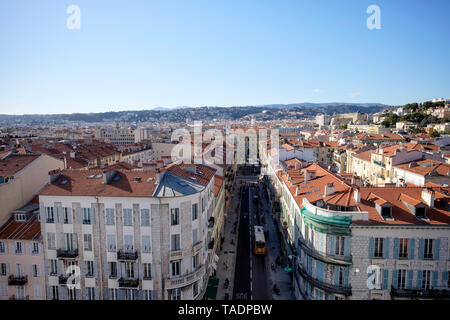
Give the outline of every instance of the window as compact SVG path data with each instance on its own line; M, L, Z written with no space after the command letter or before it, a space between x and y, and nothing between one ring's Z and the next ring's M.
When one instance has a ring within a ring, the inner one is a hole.
M179 208L172 208L171 211L171 225L178 225L179 223Z
M108 289L109 291L109 299L112 300L118 300L118 289L114 288L110 288Z
M42 298L42 288L40 284L35 284L33 288L34 288L34 297L37 298Z
M194 229L193 230L193 245L197 244L198 240L198 229L196 228Z
M0 263L0 276L8 276L8 270L7 270L8 268L6 263Z
M63 210L63 216L64 224L69 224L71 223L70 214L70 208L64 207Z
M39 253L39 243L37 242L33 242L32 245L32 254L34 255L38 255Z
M194 298L198 295L199 291L198 285L198 281L194 283L193 286L193 296Z
M405 289L406 287L406 278L407 270L398 270L398 280L397 278L398 288L401 289Z
M382 207L381 208L381 213L383 218L391 218L391 207L389 206L384 206Z
M85 288L87 289L87 300L95 300L95 288L93 287L89 287Z
M91 224L91 208L83 208L83 224Z
M85 262L86 264L86 277L94 277L94 261L87 261Z
M6 282L2 282L4 283L0 283L0 296L7 297L8 295L8 283Z
M180 235L178 234L173 234L175 235L171 235L171 249L172 251L176 251L180 250Z
M55 233L50 232L48 233L47 234L47 239L48 245L48 249L54 249L56 248Z
M374 257L381 258L383 258L383 238L375 238L375 244Z
M90 234L85 234L83 235L84 241L84 250L88 251L92 251L92 235Z
M192 257L192 267L194 272L197 268L198 268L200 263L199 264L200 260L199 257L199 253L196 254L196 255Z
M151 264L149 263L143 263L143 276L144 280L150 280L152 279L151 270Z
M429 260L433 259L433 239L425 239L424 242L424 259L428 259Z
M116 239L115 235L107 235L107 249L109 252L113 252L116 251Z
M344 249L345 237L340 236L336 236L335 243L335 255L343 256L344 254Z
M47 223L54 223L54 208L52 207L48 207L46 208L47 216Z
M132 210L130 209L123 209L123 225L126 226L132 226Z
M136 298L137 290L135 289L127 289L123 290L125 291L125 299L128 300L136 300Z
M430 289L431 277L431 271L429 270L424 270L422 274L422 289Z
M125 235L124 237L124 241L125 251L130 252L132 252L134 249L134 242L133 235Z
M15 214L15 221L26 221L26 215L24 214Z
M32 264L31 269L32 273L32 277L40 277L40 265L36 264Z
M146 300L152 300L152 291L150 290L143 290L143 299Z
M4 241L0 241L0 253L6 253L6 248L5 243Z
M171 300L181 300L181 289L179 288L175 288L177 289L172 289L171 294Z
M421 219L425 219L426 217L425 213L426 211L425 207L416 207L415 211L416 215L417 218Z
M115 225L115 220L114 209L108 208L106 210L106 225Z
M134 278L134 263L130 262L126 262L125 265L125 269L127 278L130 279Z
M109 278L117 278L117 262L108 262L109 274Z
M50 275L54 275L53 276L58 274L57 261L58 260L52 259L50 261L49 259L50 267Z
M51 286L50 288L51 296L53 300L59 300L59 295L58 286Z
M76 300L76 292L75 288L68 288L67 291L68 295L66 296L68 296L68 300Z
M151 249L150 243L151 239L150 241L150 236L146 235L145 235L143 236L142 237L142 252L150 252L150 247Z
M180 261L175 261L170 264L171 266L171 276L178 276L180 275L180 271L181 263Z
M150 213L149 209L141 209L141 226L150 226Z
M401 238L400 241L399 254L399 258L402 259L407 259L408 257L408 239L404 238Z
M24 276L24 265L20 263L16 264L16 274L19 278L20 277Z
M196 203L192 205L192 219L193 221L197 219L198 219L198 204Z
M16 244L16 248L15 253L17 254L21 254L25 253L23 251L23 243L19 241L17 241Z

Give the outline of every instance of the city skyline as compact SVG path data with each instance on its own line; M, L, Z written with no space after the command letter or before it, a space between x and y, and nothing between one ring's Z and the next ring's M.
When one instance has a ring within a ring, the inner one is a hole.
M0 4L0 37L5 48L0 54L2 73L0 77L0 114L31 114L80 113L153 109L161 107L192 106L243 106L305 102L322 103L337 101L352 103L376 103L399 105L450 96L448 74L450 63L447 58L449 27L445 16L450 4L444 1L435 1L434 6L408 1L387 2L349 1L345 3L326 1L315 3L287 1L280 4L272 2L212 3L206 1L161 3L138 1L128 5L99 1L92 3L85 1L32 3L16 1ZM65 11L72 3L80 7L81 21L79 30L69 30L65 24L71 15ZM379 6L381 13L381 29L369 30L365 21L371 16L366 11L371 4Z

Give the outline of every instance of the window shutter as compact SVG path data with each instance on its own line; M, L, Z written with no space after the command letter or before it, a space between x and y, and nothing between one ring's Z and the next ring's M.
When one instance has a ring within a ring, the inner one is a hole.
M412 260L414 259L415 241L415 239L409 239L409 259Z
M139 278L142 279L143 279L144 275L144 264L138 264L139 268Z
M91 224L94 225L95 223L95 216L97 211L96 208L92 207L94 208L91 208Z
M399 246L399 238L394 238L394 243L393 254L393 258L395 259L399 259L399 251L400 247Z
M62 286L58 286L58 294L59 300L67 300L65 299L64 298L64 294L63 290L64 291Z
M349 268L345 268L343 274L343 284L346 288L349 284Z
M30 242L28 242L28 255L30 255L31 257L32 253L32 243ZM24 247L24 252L26 250Z
M398 272L400 271L396 270L393 270L392 275L392 286L395 288L399 287L398 286Z
M58 207L57 209L58 219L57 221L59 221L59 223L63 224L64 222L63 208L62 207Z
M4 242L5 254L8 254L8 249L9 245L8 242L4 241L6 242Z
M86 275L87 270L86 263L85 261L80 261L81 272L81 276L85 277Z
M33 264L30 264L29 275L31 277L33 277Z
M99 289L97 288L94 289L95 295L95 300L99 300Z
M383 246L384 246L383 250L384 255L384 259L389 259L390 253L390 238L385 238L383 242L384 242Z
M417 285L418 289L421 289L422 285L422 280L423 272L422 270L418 270L417 273Z
M345 257L349 257L350 256L351 248L351 238L349 237L345 237L344 244L344 253Z
M78 249L78 234L74 233L72 235L73 249Z
M58 260L57 263L57 274L60 275L64 274L65 273L63 269L63 267L62 260Z
M419 259L422 260L424 259L424 239L422 238L420 239L419 240Z
M442 286L444 287L448 285L448 281L449 271L443 271L442 274Z
M68 207L70 208L67 208L68 212L68 220L69 224L73 224L73 217L72 208Z
M39 264L37 264L37 277L41 277L41 265Z
M389 274L387 269L384 269L383 272L383 280L382 284L383 286L383 290L387 290L388 288L388 280Z
M341 267L335 266L334 267L334 282L335 286L339 286L339 268Z
M434 245L434 260L439 260L440 246L440 240L438 237L436 240L435 238Z
M155 271L155 266L152 262L151 267L151 276L153 281L155 279L155 275L156 269Z
M105 300L109 300L110 299L109 296L109 288L105 288Z
M407 278L408 284L408 289L412 289L413 285L413 270L408 270L408 275L407 273L408 280Z
M45 287L46 287L46 300L51 300L50 288L47 284Z
M122 289L117 290L119 291L118 298L120 300L125 300L125 291L126 290Z
M93 261L94 274L94 278L97 278L98 276L98 270L97 261Z
M125 278L126 276L125 263L120 263L120 272L121 276L119 276Z
M151 293L152 300L157 300L157 291L156 290L152 290Z
M374 258L374 248L375 240L372 236L369 240L369 258Z
M438 281L438 271L433 271L432 276L433 280L432 278L432 286L433 288L437 287Z
M109 264L106 260L104 263L104 276L107 280L109 277Z
M49 275L49 270L50 272L49 267L48 260L44 260L44 269L45 275Z

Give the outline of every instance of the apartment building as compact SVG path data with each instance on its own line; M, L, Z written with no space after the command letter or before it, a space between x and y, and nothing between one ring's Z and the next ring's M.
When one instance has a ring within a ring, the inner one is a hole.
M273 191L280 196L282 224L285 228L286 252L294 272L293 285L298 298L319 300L332 299L360 300L373 299L450 299L449 260L450 189L436 185L427 188L419 187L357 187L315 164L314 164L300 169L279 170L270 180Z
M32 203L12 212L12 216L0 229L0 300L41 300L45 299L45 280L43 272L44 259L39 218L39 205L36 203Z
M52 169L64 169L64 161L55 158L45 154L37 155L24 155L14 154L11 152L6 152L0 160L0 225L3 225L10 217L12 211L24 206L31 200L48 181L47 173Z
M126 151L122 153L122 161L136 166L139 167L143 167L144 162L145 163L152 163L153 161L153 150L151 149L140 149L142 150L130 151Z
M215 197L215 170L203 165L173 164L158 170L70 170L49 172L50 184L40 192L40 207L45 256L46 299L106 300L199 299L204 293L211 269L209 264L214 258L213 250L215 245L213 216ZM79 270L79 277L71 277L71 272ZM80 287L73 286L73 278Z
M444 186L450 186L450 164L439 162L431 159L427 160L415 161L395 166L394 167L394 176L395 182L411 183L418 186L424 186L428 183L433 183Z
M130 128L122 128L117 124L115 128L97 128L95 131L95 138L102 141L116 145L127 145L135 143L135 130ZM139 130L139 135L141 132Z

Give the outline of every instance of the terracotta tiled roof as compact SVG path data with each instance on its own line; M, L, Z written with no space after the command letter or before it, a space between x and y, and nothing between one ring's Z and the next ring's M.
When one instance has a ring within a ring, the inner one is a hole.
M423 176L428 176L433 172L438 174L442 176L448 176L450 173L450 164L439 162L431 159L429 160L424 160L407 163L395 166L396 168L411 172ZM417 164L412 166L411 164Z
M12 155L2 160L0 160L0 176L10 176L15 174L20 171L28 165L39 157L39 155Z
M218 175L215 175L214 178L214 193L216 197L219 193L222 186L224 182L224 178Z
M352 156L361 160L368 161L372 160L371 159L371 155L373 152L373 150L370 150L355 154Z

